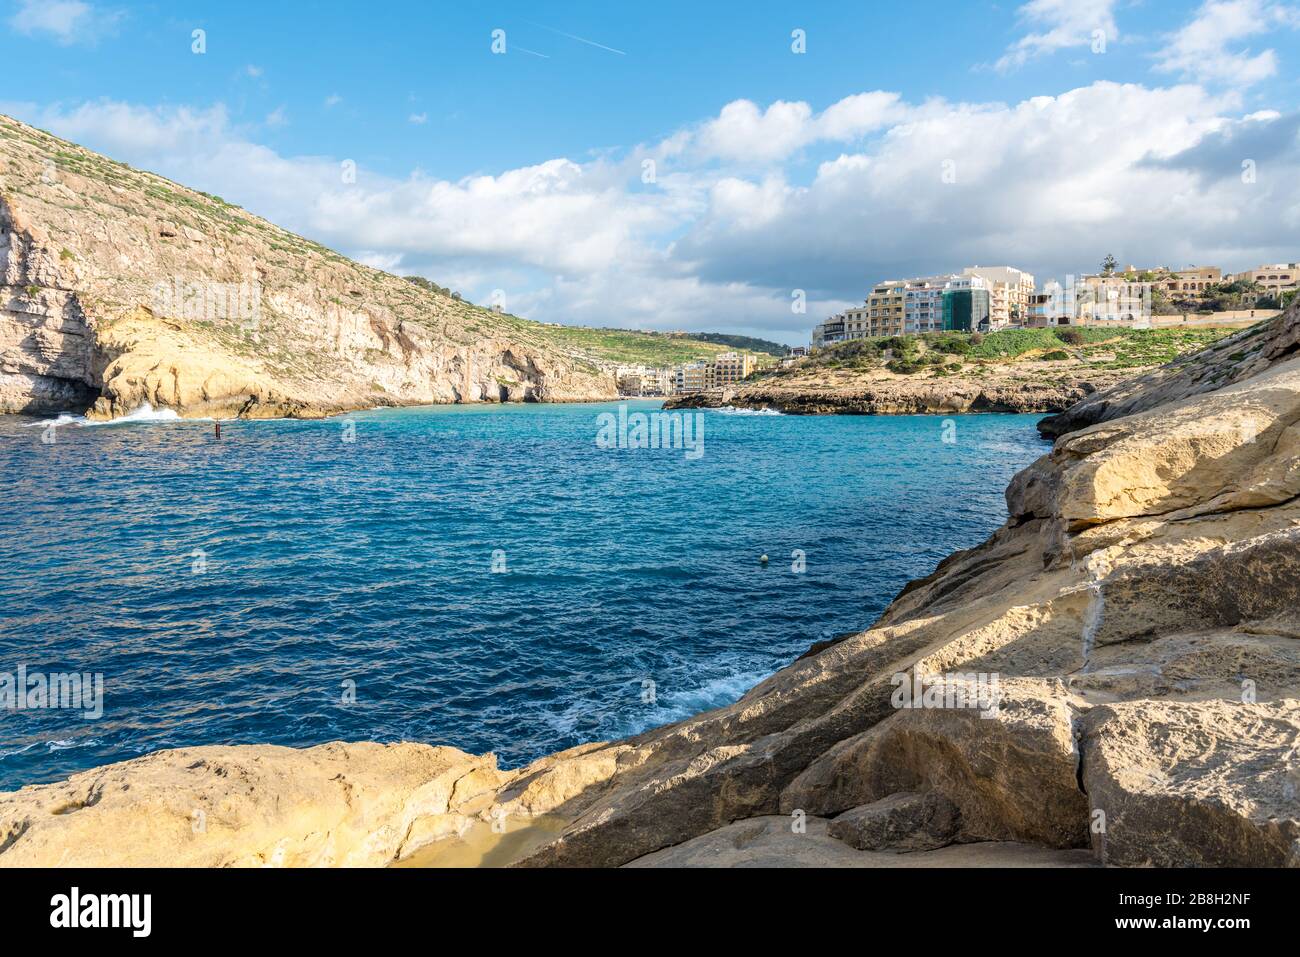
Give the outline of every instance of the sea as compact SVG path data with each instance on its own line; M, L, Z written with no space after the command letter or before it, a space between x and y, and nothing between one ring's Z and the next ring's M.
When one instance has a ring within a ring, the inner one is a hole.
M657 401L618 404L441 406L367 411L316 421L230 421L217 438L213 423L145 409L107 425L76 418L0 417L0 791L50 780L166 747L258 743L305 746L336 740L416 741L496 754L505 768L581 743L622 737L729 703L820 640L869 627L907 581L927 574L950 552L979 544L1007 518L1003 490L1011 476L1047 450L1030 416L797 416L729 409L664 413Z

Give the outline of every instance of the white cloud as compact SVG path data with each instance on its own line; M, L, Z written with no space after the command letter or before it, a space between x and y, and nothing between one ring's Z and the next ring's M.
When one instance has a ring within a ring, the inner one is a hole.
M1221 83L1236 87L1250 86L1274 75L1277 71L1277 54L1270 48L1255 53L1248 49L1237 49L1241 40L1287 28L1300 27L1300 8L1262 0L1206 0L1193 19L1170 37L1168 45L1157 57L1157 69L1206 82Z
M287 125L289 121L284 107L282 106L277 108L267 115L265 119L265 123L268 127L273 129L282 127Z
M44 33L53 36L60 44L67 45L78 43L93 45L103 36L112 32L122 14L115 12L102 12L83 0L19 0L17 8L8 23L18 33L29 36Z
M342 102L342 97L337 94L330 94L324 99L323 104L327 109L332 108Z
M1032 0L1019 8L1017 12L1022 21L1039 29L1022 37L1008 48L994 66L999 72L1007 72L1022 66L1031 59L1065 49L1085 46L1092 47L1098 40L1108 44L1117 40L1118 32L1114 17L1114 8L1118 0Z
M716 118L703 124L696 135L696 144L705 156L743 164L761 164L782 160L798 150L818 141L848 142L880 129L902 114L898 94L877 91L845 97L815 117L808 103L777 101L763 110L750 100L738 100L727 104Z
M413 113L409 115L408 122L414 125L424 125L428 119L428 114L427 113Z

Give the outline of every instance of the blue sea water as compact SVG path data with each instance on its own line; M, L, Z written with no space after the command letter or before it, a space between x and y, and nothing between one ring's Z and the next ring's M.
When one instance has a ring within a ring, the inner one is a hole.
M497 753L506 767L579 743L623 736L729 702L819 640L868 626L908 580L928 573L951 551L979 543L1005 519L1004 488L1011 475L1045 451L1030 416L954 416L956 443L944 443L942 417L803 417L704 411L704 455L689 460L682 450L599 448L597 417L612 405L457 406L371 411L326 421L227 422L219 442L207 422L65 423L45 445L42 423L12 416L0 422L0 671L103 673L105 711L97 721L72 710L0 710L0 789L61 778L68 773L166 747L220 743L314 744L332 740L411 740ZM805 555L806 571L794 572L796 550ZM653 411L659 403L634 402L633 411Z

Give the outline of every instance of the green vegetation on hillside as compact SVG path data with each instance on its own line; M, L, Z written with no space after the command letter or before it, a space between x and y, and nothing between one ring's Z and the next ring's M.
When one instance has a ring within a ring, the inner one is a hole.
M722 336L718 334L704 334L710 337L648 331L539 324L512 317L507 317L525 325L529 331L547 340L557 348L580 352L611 363L657 367L668 367L700 359L706 359L728 351L748 352L766 360L768 353L709 340L717 338L744 338Z
M989 334L948 332L854 340L823 348L798 364L764 373L772 377L794 376L818 369L865 370L884 368L897 374L908 375L924 372L947 376L965 368L1025 361L1061 361L1076 359L1091 368L1104 369L1137 368L1164 364L1183 354L1200 350L1238 330L1212 327L1143 329L1091 327L1082 327L1003 330Z
M757 354L765 354L777 357L785 356L788 347L776 342L759 338L738 335L714 333L692 333L689 338L702 341L726 346L732 349Z

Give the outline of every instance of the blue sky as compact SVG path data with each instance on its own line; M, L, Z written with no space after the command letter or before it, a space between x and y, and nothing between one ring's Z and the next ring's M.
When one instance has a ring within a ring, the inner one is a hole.
M482 302L496 292L513 312L548 321L743 332L797 342L822 315L855 301L879 278L950 270L977 262L1018 264L1044 279L1093 268L1105 252L1143 263L1215 262L1231 269L1300 256L1296 48L1300 6L1272 0L1211 0L1205 3L1045 0L1017 3L371 3L135 3L106 0L9 0L0 6L0 50L14 84L0 93L0 109L113 156L224 197L378 267L428 275ZM336 171L345 159L358 164L357 182L342 183ZM807 314L790 309L796 289L809 301ZM504 30L505 54L492 52L494 30ZM794 30L805 31L806 53L792 50ZM192 52L195 29L204 30L205 53Z

